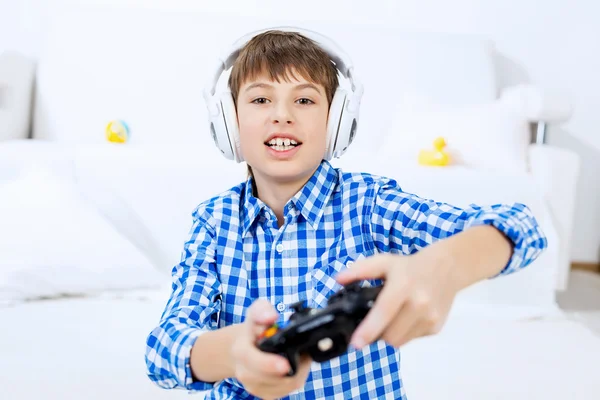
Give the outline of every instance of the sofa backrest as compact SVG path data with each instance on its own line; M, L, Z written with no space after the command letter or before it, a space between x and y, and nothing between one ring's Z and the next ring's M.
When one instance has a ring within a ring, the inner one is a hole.
M133 141L139 144L176 143L194 143L201 147L211 145L205 108L201 92L215 65L215 57L226 49L241 35L260 28L291 24L318 31L334 39L353 59L357 74L365 86L356 143L366 146L376 146L389 125L396 103L402 98L407 98L457 104L487 101L496 98L498 92L494 67L493 43L483 37L402 32L401 27L335 22L312 22L234 17L216 13L163 11L126 8L120 9L98 6L69 6L53 14L41 53L36 97L35 138L72 142L99 143L104 142L104 129L109 120L124 119L131 127Z

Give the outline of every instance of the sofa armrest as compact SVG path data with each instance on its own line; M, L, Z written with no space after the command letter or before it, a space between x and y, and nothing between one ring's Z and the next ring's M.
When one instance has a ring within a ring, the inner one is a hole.
M569 94L563 91L547 89L530 84L521 84L504 88L501 92L500 101L511 107L530 122L561 123L568 121L572 116L574 109L573 103Z
M529 149L529 164L531 173L542 190L549 207L560 241L558 281L557 289L562 290L566 288L571 259L571 240L576 200L577 186L581 163L580 156L573 151L545 144L532 144Z
M0 55L0 140L20 139L24 139L28 138L31 124L31 115L34 83L35 77L35 63L24 56L15 52L5 52Z

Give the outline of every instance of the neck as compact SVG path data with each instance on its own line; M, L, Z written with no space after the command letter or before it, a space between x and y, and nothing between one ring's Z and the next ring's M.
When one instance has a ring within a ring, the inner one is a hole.
M312 175L301 179L296 180L276 181L271 178L263 176L255 173L254 176L255 187L256 191L255 196L259 198L268 206L272 209L277 218L279 228L283 225L284 218L283 214L283 210L288 201L305 185Z

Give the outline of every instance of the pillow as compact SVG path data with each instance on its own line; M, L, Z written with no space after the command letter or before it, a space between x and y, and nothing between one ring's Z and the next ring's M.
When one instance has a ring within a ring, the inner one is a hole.
M31 165L10 181L0 182L0 283L0 303L4 304L36 299L99 294L107 291L157 287L164 284L169 277L155 269L146 257L121 235L82 199L73 183L35 164Z
M513 108L499 101L468 105L440 105L407 101L396 106L391 125L381 144L380 155L385 159L403 161L416 164L421 149L433 149L433 142L436 137L445 137L447 144L446 151L450 152L452 165L459 165L475 169L516 172L528 172L527 153L531 138L529 122L522 116L515 112Z
M192 211L202 202L245 181L247 174L246 163L236 163L223 157L214 145L209 148L199 148L191 146L165 144L160 146L145 145L139 146L132 145L78 146L74 158L75 177L83 196L100 211L105 218L148 256L161 271L170 272L175 264L180 261L184 243L189 237L189 232L192 225Z

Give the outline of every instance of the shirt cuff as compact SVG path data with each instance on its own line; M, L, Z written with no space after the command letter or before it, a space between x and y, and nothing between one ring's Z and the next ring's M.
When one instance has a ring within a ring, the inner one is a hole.
M466 228L481 225L489 225L494 227L503 234L513 244L513 250L510 259L499 273L491 277L492 278L502 275L507 275L524 268L534 261L542 252L547 246L547 239L530 210L524 204L516 204L512 206L500 205L484 208L467 224Z
M173 364L176 369L176 374L179 385L190 391L203 391L212 389L215 383L196 380L192 374L190 359L191 361L191 350L197 338L201 335L209 331L195 328L188 328L181 331L178 336L176 344L172 355L173 359Z

